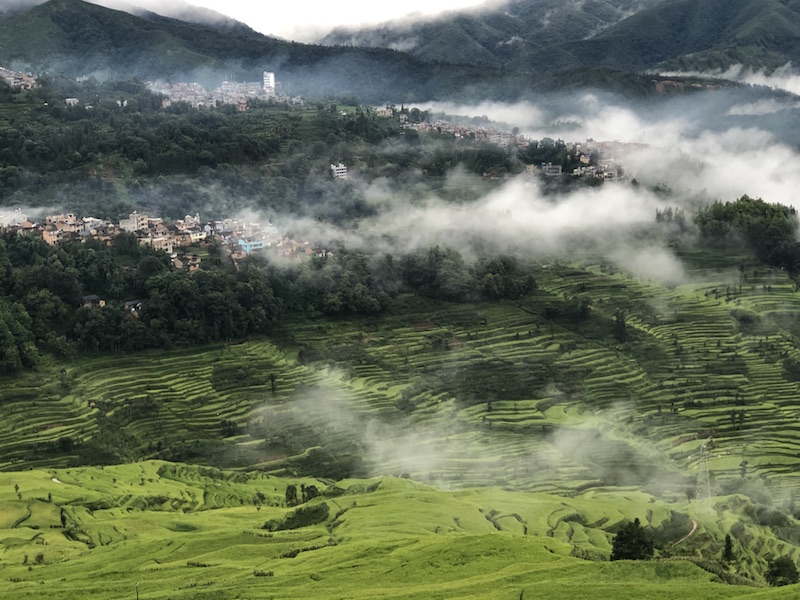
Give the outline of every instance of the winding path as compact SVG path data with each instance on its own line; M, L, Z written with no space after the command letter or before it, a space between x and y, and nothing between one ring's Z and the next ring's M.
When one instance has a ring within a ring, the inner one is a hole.
M692 528L690 532L682 538L672 544L673 547L676 546L689 538L696 533L698 527L698 523L696 520L692 520Z

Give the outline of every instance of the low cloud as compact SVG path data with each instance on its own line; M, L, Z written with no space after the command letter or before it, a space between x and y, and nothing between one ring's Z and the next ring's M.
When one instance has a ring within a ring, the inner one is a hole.
M800 95L800 74L795 69L791 62L787 62L784 66L770 71L766 69L753 70L740 64L733 65L725 70L720 69L704 71L674 71L661 73L661 75L672 77L696 77L705 79L712 78L767 87L772 89L786 91L796 95Z

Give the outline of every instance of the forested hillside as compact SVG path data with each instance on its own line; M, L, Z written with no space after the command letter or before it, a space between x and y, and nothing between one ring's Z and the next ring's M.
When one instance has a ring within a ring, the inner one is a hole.
M428 22L391 23L372 29L331 32L324 43L401 48L424 60L473 63L531 73L551 73L600 66L627 72L639 72L650 69L724 70L734 65L771 70L800 59L800 4L794 0L677 0L564 3L540 0L531 2L515 2L500 9L487 8L482 11L450 14Z
M322 40L322 44L392 48L402 50L425 61L476 64L529 72L540 72L544 66L541 61L558 62L566 53L561 47L566 43L574 43L591 37L638 11L656 3L660 0L603 0L585 3L562 2L558 0L516 0L497 7L490 4L461 12L453 11L432 19L415 19L411 16L407 21L393 22L366 29L336 28ZM582 64L579 57L563 63L562 68L577 68Z
M386 50L323 47L288 42L263 36L249 30L230 30L150 15L146 18L108 9L78 0L52 0L24 12L0 18L0 64L32 70L74 75L97 75L116 78L139 77L143 79L167 78L195 81L214 86L232 76L240 80L258 80L265 69L277 72L288 93L311 94L315 97L351 94L375 103L391 99L427 99L433 96L456 92L464 87L466 80L475 83L499 81L499 74L466 67L446 69L421 62L405 54Z

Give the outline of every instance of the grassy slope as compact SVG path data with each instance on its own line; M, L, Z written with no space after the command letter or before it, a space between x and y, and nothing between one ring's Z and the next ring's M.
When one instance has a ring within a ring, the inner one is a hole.
M713 576L684 560L647 563L610 563L584 561L570 556L572 545L562 534L569 514L593 518L612 504L616 515L639 515L643 522L657 524L667 506L633 493L604 498L576 498L567 505L557 496L483 490L449 493L404 480L342 481L337 485L346 494L312 500L311 506L327 503L331 511L322 523L271 533L260 528L268 519L279 519L292 510L280 506L287 481L262 475L246 476L154 462L116 467L41 471L0 475L0 504L3 520L0 574L10 598L72 598L77 590L94 598L117 598L131 595L139 582L141 598L319 597L324 598L509 598L527 597L662 598L772 598L778 594L753 588L712 583ZM602 528L589 526L585 538L607 553L609 535ZM258 490L268 499L259 511L249 502ZM26 516L14 528L5 521ZM23 500L15 499L14 484L18 485Z
M239 579L210 576L212 567L187 567L187 562L214 564L222 555L197 536L185 536L182 543L200 545L171 565L157 589L231 580L235 586L305 585L322 571L331 584L325 593L335 598L342 565L349 561L364 569L364 594L375 596L376 571L401 552L434 558L453 545L419 529L462 536L485 534L485 526L517 536L506 541L518 551L538 535L557 553L607 557L615 524L634 515L657 528L671 509L698 519L702 528L677 554L718 558L724 538L738 522L745 529L734 536L740 574L758 579L768 560L779 554L796 554L797 523L790 519L783 529L766 527L753 502L731 493L740 489L779 505L797 485L797 383L784 378L783 357L798 357L796 307L800 299L786 276L727 253L685 253L682 257L693 282L673 289L635 279L599 261L541 267L538 292L518 303L450 305L405 298L385 318L330 322L300 321L286 325L293 337L276 345L265 340L193 351L86 359L67 366L63 383L57 366L3 384L0 448L7 469L68 466L98 438L132 459L155 454L158 440L167 450L194 448L193 460L229 465L258 465L269 474L334 472L348 456L364 456L368 471L398 475L407 471L415 479L463 491L445 494L409 482L384 483L398 496L369 495L350 516L332 533L323 528L302 538L305 546L319 546L349 530L359 541L273 562L238 564ZM131 465L97 470L3 474L0 483L0 524L7 528L31 510L30 522L41 526L24 537L10 531L4 545L12 578L27 578L21 555L34 559L37 533L52 535L49 545L63 545L63 533L48 530L59 516L48 503L31 501L52 494L56 503L67 502L80 525L114 539L122 526L99 523L104 505L109 518L145 518L155 537L146 543L170 556L162 528L148 520L209 507L238 517L259 485L278 504L286 484L262 474L242 475L244 488L208 493L210 482L172 482L153 476L155 466ZM492 578L464 579L463 597L503 597L519 583L520 589L545 579L554 595L583 594L573 579L608 577L607 596L623 593L602 566L563 559L556 576L530 566L517 573L491 566ZM714 514L697 514L683 492L694 484L699 445L712 433L717 443L707 462L715 482ZM455 567L413 578L423 589L404 587L398 596L452 597L452 582L424 587ZM250 540L249 520L212 534L234 546ZM614 341L612 316L620 307L626 311L629 344ZM752 590L697 586L691 597L730 597ZM79 503L50 478L68 481L83 472ZM566 318L576 296L592 299L586 319ZM123 588L134 583L130 570L112 570L108 577ZM378 543L362 539L382 524L395 529ZM318 361L304 366L295 359L300 346L317 354ZM637 566L630 576L639 584L660 567ZM70 581L82 570L75 561L54 572ZM49 452L66 435L78 442L71 452ZM760 315L754 322L737 325L732 309ZM241 427L237 434L222 440L226 419ZM730 410L746 412L742 425L730 423ZM263 567L277 576L252 578L253 569ZM692 568L682 565L687 585L695 585ZM93 563L96 559L77 552L71 560ZM479 550L489 537L475 542L477 555L501 553ZM19 482L24 500L14 500L13 483ZM272 514L266 507L254 518L262 522ZM740 461L748 460L746 478L740 478ZM107 475L119 471L118 482L109 484ZM502 492L486 485L526 491ZM274 394L268 374L277 374Z

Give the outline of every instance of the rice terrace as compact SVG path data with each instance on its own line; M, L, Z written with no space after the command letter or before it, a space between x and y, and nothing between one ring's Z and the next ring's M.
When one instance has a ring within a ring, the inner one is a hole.
M767 600L800 597L800 94L800 0L408 0L402 3L282 3L185 0L0 0L0 599L279 600Z
M142 597L293 597L312 592L325 597L484 598L539 597L771 597L762 584L768 562L781 555L796 556L800 527L795 520L798 385L791 369L797 356L797 287L785 273L747 257L709 251L685 255L694 283L672 286L641 280L600 260L535 265L536 289L519 300L462 304L400 296L386 317L288 322L280 337L186 350L54 362L34 373L5 381L2 396L2 573L15 597L73 598L77 588L94 597L125 597L138 585ZM607 562L615 532L636 517L652 534L658 558L648 562ZM105 454L129 457L125 466L79 466ZM736 558L721 560L727 534ZM704 471L711 495L700 498ZM175 463L147 459L174 455Z

